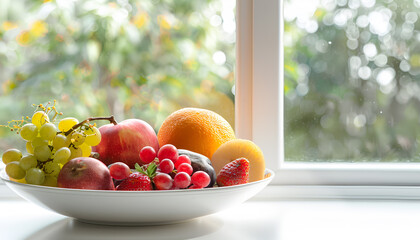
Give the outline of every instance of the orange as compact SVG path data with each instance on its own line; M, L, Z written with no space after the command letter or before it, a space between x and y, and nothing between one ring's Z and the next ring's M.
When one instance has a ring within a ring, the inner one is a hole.
M263 154L261 150L256 144L249 140L241 139L234 139L223 144L215 151L211 159L212 165L217 175L223 167L230 162L236 159L241 158L245 158L249 161L250 165L249 170L249 182L257 181L264 179L265 171L265 162Z
M226 120L218 114L209 110L197 108L183 108L172 113L166 118L158 132L159 147L168 144L173 144L176 148L189 150L203 155L210 158L219 146L224 143L235 138L234 130Z

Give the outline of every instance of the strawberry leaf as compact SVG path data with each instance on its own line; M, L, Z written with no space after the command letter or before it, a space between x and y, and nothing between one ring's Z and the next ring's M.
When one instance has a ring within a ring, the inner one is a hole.
M135 169L139 172L145 175L147 175L147 174L143 169L138 163L135 163Z
M156 174L157 166L153 161L151 164L150 163L146 171L147 172L147 176L152 179Z
M140 166L137 162L135 165L135 169L139 172L147 176L151 179L153 179L153 178L156 174L157 167L158 167L155 162L153 162L149 164L145 170L145 166Z

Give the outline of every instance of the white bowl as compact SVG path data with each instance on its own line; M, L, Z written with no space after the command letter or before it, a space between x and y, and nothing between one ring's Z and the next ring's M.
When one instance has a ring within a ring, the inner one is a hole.
M268 177L262 180L241 185L200 189L148 191L121 191L89 190L71 189L41 186L19 183L10 180L4 170L0 173L0 177L6 184L6 185L23 198L40 206L66 216L72 217L85 222L114 225L147 225L164 224L184 221L218 212L239 204L249 199L263 189L274 178L274 173L270 170L266 168L266 173Z

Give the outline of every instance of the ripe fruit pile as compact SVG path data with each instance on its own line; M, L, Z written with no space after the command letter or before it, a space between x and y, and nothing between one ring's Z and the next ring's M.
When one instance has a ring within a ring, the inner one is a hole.
M63 166L71 159L84 156L85 157L90 156L91 152L91 146L97 145L101 140L101 135L98 129L88 121L80 123L74 118L65 118L58 122L58 127L54 124L57 116L62 115L55 110L55 101L53 107L44 106L41 104L37 106L38 110L30 118L20 121L21 126L15 125L13 128L26 143L26 150L27 154L23 155L21 151L17 149L10 149L4 152L2 156L3 163L6 164L5 170L9 177L15 180L25 183L49 186L57 186L57 177ZM48 114L54 114L51 121Z
M265 164L262 152L254 143L248 140L236 139L231 126L219 115L208 110L192 108L182 109L171 114L165 121L157 134L149 124L139 119L127 119L118 124L113 117L93 117L80 122L76 119L71 117L64 118L59 121L55 118L62 115L55 110L55 103L50 107L40 104L31 118L8 122L8 127L17 132L26 143L26 155L17 149L8 149L1 158L6 165L5 171L11 180L25 183L55 187L102 190L137 191L187 189L196 189L237 185L264 179ZM90 122L97 120L107 120L111 123L98 128Z

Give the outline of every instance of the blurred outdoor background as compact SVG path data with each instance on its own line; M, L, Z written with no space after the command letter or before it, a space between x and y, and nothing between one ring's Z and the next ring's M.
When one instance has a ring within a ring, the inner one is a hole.
M59 101L58 108L67 116L75 116L81 120L90 116L115 115L119 120L134 117L146 120L157 130L165 117L174 110L188 106L207 108L216 111L234 125L235 11L235 0L140 0L136 1L64 0L48 1L0 0L0 124L33 113L32 103L44 103L54 99ZM285 72L285 152L287 161L388 161L396 162L419 161L420 86L420 0L285 0L284 22ZM0 152L22 141L6 129L0 127Z
M235 0L202 0L198 1L180 0L140 0L136 1L120 0L115 1L95 0L54 0L50 1L34 0L0 0L0 125L10 120L32 115L34 109L31 104L45 103L56 99L59 103L57 108L64 113L63 117L73 116L81 120L91 116L106 116L113 114L119 120L131 118L140 118L152 125L157 131L164 119L172 112L183 107L199 107L213 110L225 117L234 127L234 108L232 88L234 84L235 50ZM0 153L9 147L23 146L21 140L6 128L0 128Z
M420 0L286 0L285 21L285 133L286 155L289 160L304 161L419 161L420 107L420 15Z

